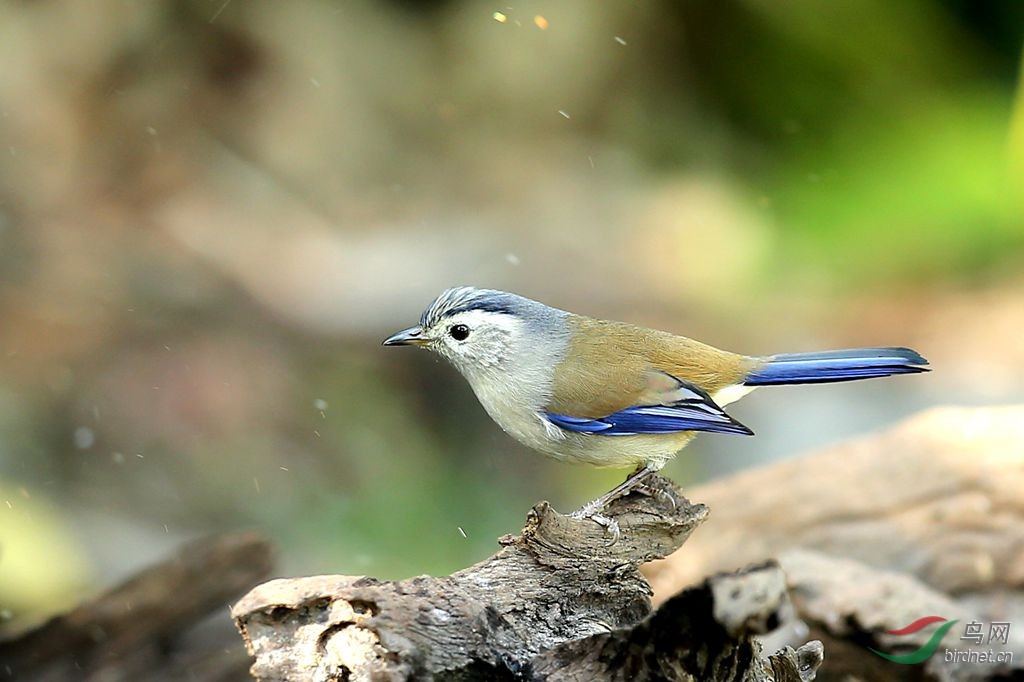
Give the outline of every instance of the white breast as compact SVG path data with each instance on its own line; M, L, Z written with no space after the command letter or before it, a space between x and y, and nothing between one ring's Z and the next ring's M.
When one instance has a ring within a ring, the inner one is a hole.
M489 415L501 428L526 446L550 453L551 444L562 437L562 431L543 418L543 407L549 400L551 381L540 371L517 371L514 378L496 375L467 377L478 399Z

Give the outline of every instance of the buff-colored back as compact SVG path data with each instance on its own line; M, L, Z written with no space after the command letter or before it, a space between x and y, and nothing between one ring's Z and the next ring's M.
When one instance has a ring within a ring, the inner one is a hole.
M567 321L573 330L562 362L555 370L549 412L583 418L599 418L634 405L657 403L656 394L658 389L652 378L660 371L691 383L711 394L727 386L738 384L759 363L755 359L721 350L688 338L619 322L604 321L573 315Z

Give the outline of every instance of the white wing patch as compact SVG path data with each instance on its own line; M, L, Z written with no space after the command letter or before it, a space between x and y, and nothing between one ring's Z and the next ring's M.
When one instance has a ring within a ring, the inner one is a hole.
M755 387L738 384L725 387L716 392L712 397L715 403L720 406L724 406L737 401L753 391Z

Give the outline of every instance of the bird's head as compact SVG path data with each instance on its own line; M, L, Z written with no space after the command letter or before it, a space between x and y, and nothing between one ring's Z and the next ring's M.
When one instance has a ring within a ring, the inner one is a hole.
M401 331L384 340L383 345L417 345L436 352L450 361L462 374L471 379L476 375L499 373L510 368L532 348L554 341L559 337L559 324L565 313L517 295L495 290L457 287L444 291L422 313L419 325Z

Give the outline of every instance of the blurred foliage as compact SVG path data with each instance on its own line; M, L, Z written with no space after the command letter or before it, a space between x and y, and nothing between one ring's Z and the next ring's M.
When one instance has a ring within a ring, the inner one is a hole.
M628 3L528 2L508 8L461 1L200 0L141 2L0 1L0 336L0 610L19 624L110 583L191 535L256 526L281 545L284 573L347 572L393 577L454 570L493 551L495 536L518 529L528 505L546 497L563 510L596 496L624 474L564 467L525 452L491 424L455 372L422 353L378 348L379 338L409 322L442 287L466 283L504 287L580 312L658 326L752 354L809 349L819 345L916 344L943 370L920 380L759 395L735 409L759 433L756 439L702 438L668 472L683 481L710 476L887 423L931 402L1015 400L1024 397L1024 353L1016 339L1024 322L1024 107L1019 75L1024 4L1016 2L773 2L753 0Z
M81 555L81 548L69 531L66 520L52 502L33 498L26 486L15 490L0 485L0 499L5 500L2 553L0 557L0 594L4 594L4 602L0 609L0 633L15 615L33 614L48 610L58 610L67 605L94 576Z

